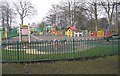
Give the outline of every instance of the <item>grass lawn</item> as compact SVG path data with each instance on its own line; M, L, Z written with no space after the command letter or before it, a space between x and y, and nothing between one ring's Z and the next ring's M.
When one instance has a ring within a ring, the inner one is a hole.
M13 63L3 63L2 66L2 70L3 74L118 74L118 56L114 55L116 56L107 56L103 58L91 59L80 61L63 61L49 62L31 63L27 64L23 63L25 64Z

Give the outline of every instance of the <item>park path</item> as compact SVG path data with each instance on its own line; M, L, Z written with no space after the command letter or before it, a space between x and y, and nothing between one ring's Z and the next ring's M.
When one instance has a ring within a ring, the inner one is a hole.
M58 40L65 39L69 40L72 39L70 40L75 39L82 39L87 40L85 39L90 39L90 37L71 37L65 36L61 36L49 35L51 36L47 35L46 36L42 35L44 36L31 36L31 41L35 41L48 40L48 41L53 40ZM10 42L14 42L19 41L19 36L15 37L9 39Z

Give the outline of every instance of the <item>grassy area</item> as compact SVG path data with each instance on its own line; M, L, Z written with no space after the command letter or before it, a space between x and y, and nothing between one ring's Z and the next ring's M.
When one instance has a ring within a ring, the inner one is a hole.
M45 63L46 62L40 63L33 63L27 64L23 63L25 64L9 63L3 63L2 70L3 74L118 74L118 56L107 56L104 58L99 58L90 60L78 61L58 61L50 63L51 62Z
M118 47L117 46L111 47L97 46L98 47L94 47L84 51L78 52L72 51L68 53L63 53L65 52L59 53L51 53L43 55L44 54L28 54L24 51L22 50L18 52L17 51L13 51L3 50L2 52L2 56L3 60L12 61L12 60L15 61L13 60L17 61L20 60L20 61L35 60L49 60L50 58L50 60L54 59L58 59L73 58L77 58L86 57L97 56L106 55L114 53L118 53Z

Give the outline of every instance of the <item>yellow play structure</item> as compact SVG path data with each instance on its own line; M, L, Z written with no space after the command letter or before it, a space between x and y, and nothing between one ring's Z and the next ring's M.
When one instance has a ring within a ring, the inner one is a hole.
M104 37L104 31L97 31L97 37Z
M67 36L73 37L74 36L74 32L78 29L77 28L73 26L69 26L68 28L67 26L67 29L65 33L66 37Z

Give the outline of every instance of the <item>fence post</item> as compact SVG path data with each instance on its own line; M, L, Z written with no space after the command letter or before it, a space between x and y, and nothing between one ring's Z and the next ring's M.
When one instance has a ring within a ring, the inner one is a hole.
M74 44L75 40L73 38L73 53L75 59L75 45Z
M112 45L112 49L111 49L112 51L114 47L113 46L113 38L111 38L111 43L110 48Z
M17 41L16 45L17 43L17 52L18 62L19 64L19 42Z

